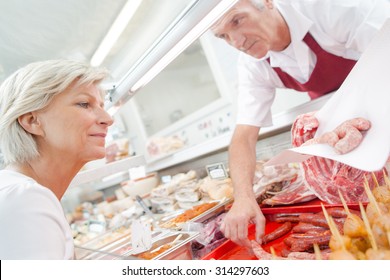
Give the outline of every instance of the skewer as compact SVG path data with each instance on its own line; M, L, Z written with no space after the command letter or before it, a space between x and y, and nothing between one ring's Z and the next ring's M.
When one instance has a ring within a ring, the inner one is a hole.
M371 228L364 208L361 202L359 200L359 205L362 217L363 220L365 225L368 237L370 241L371 245L374 250L378 250L378 248Z
M324 215L329 226L330 230L332 234L337 240L341 245L343 250L346 250L345 243L344 245L343 239L333 219L327 212L323 204L321 202L321 205Z
M321 250L320 249L317 243L314 243L313 246L315 255L315 259L318 260L322 260Z
M377 202L372 192L368 186L368 183L365 177L364 187L370 201L374 206L375 210L376 210L378 215L381 215L381 211ZM385 180L387 186L390 187L390 185L388 185L389 179L385 173L385 171L383 171ZM386 229L386 236L389 243L390 245L390 231L389 233ZM376 178L374 174L373 173L373 178Z
M364 184L363 184L368 197L370 203L372 203L378 214L379 215L381 215L381 211L377 202L369 187L367 178L365 176Z
M278 259L278 256L277 256L275 251L273 247L274 246L270 246L270 251L272 255L273 260L274 259Z
M371 175L375 184L376 187L379 187L379 184L377 179L374 173L372 171Z
M389 188L390 188L390 180L385 171L386 170L383 170L383 174L386 186Z
M338 188L338 193L343 206L345 211L346 211L347 215L350 216L351 214L351 213L346 203L346 202L343 197L339 189Z

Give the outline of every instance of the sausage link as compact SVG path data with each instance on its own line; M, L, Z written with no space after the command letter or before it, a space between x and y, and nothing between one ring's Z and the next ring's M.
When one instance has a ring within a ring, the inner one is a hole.
M319 232L327 230L327 228L321 226L317 226L310 223L308 223L300 222L292 228L292 232L295 233L305 233L309 231L315 231Z
M264 236L262 239L262 243L265 244L270 242L286 234L291 231L292 226L291 222L285 222L284 224L276 229L272 232L265 235Z

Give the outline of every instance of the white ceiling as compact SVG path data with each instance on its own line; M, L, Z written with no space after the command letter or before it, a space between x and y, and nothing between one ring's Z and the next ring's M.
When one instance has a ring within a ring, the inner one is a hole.
M17 69L28 63L39 60L62 58L80 59L89 61L98 46L123 6L127 0L6 0L0 0L0 82ZM144 0L120 38L102 64L111 70L114 78L120 78L128 69L153 43L156 39L192 0Z

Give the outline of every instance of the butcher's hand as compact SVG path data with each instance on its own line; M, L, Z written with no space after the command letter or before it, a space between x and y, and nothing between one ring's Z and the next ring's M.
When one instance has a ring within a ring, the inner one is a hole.
M261 244L261 239L264 235L265 223L265 218L261 211L259 206L254 196L252 197L240 198L239 200L235 200L231 208L225 217L222 223L220 228L223 233L225 237L231 240L235 243L241 246L251 247L251 243L248 237L248 224L253 222L256 226L256 241Z
M363 118L355 118L346 121L341 124L332 131L324 134L318 137L312 139L304 143L304 145L319 143L324 143L329 145L335 148L336 152L340 154L344 154L349 152L356 148L360 144L363 139L362 131L367 131L371 126L371 122Z

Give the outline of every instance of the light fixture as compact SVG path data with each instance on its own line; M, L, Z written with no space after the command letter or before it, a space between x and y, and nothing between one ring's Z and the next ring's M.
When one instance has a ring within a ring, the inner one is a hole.
M238 0L194 0L186 8L167 29L143 55L140 59L136 61L122 78L116 85L115 89L110 96L110 100L105 103L105 107L111 115L114 115L121 106L134 96L137 91L151 80L187 47L202 34L221 16L235 4Z
M231 7L237 2L234 0L226 0L221 2L213 8L204 18L187 33L158 61L130 88L130 92L135 92L145 85L151 80L160 72L175 58L183 51L196 39L206 31L210 26L215 21Z
M106 35L93 55L90 62L92 66L99 66L103 61L127 25L130 20L133 16L143 0L128 0L115 20L110 29Z

